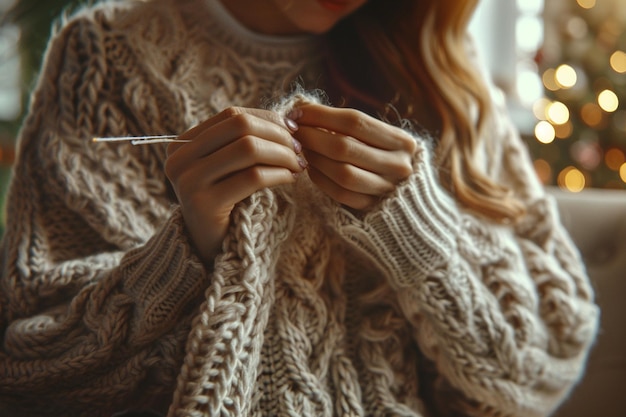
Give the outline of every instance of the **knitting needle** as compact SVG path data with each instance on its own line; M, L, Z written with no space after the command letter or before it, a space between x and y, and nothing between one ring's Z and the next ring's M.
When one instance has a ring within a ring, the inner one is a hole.
M178 139L178 135L151 135L147 136L131 136L109 137L96 137L92 138L92 142L115 142L130 141L132 145L138 145L159 143L170 142L178 142L183 143L191 141L189 140Z

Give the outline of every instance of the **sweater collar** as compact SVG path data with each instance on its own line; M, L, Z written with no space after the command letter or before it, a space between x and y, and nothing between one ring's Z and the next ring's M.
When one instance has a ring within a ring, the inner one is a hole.
M251 30L239 22L222 4L219 0L200 0L205 3L210 25L205 21L203 25L209 34L220 42L233 48L241 55L263 61L288 61L294 63L300 62L314 55L320 36L310 35L286 36L275 36L258 33Z

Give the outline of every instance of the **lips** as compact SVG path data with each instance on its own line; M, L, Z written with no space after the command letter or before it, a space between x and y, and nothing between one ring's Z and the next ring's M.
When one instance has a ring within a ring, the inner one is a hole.
M349 5L349 1L343 0L318 0L319 4L323 7L331 11L336 12L340 12L346 9Z

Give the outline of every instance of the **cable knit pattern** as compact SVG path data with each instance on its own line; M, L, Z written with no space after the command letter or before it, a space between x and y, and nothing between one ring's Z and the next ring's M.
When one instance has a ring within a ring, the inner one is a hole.
M228 106L266 106L284 99L294 78L314 88L318 56L314 38L272 38L249 32L230 17L217 0L153 0L149 2L109 2L78 13L55 34L19 140L19 152L8 197L8 225L2 244L0 292L0 414L8 416L109 416L121 411L150 409L168 416L481 416L544 416L554 409L579 379L597 328L598 312L580 256L559 222L554 202L544 195L521 141L500 106L484 141L493 156L483 162L485 171L512 187L526 205L527 215L517 224L498 224L462 208L439 183L430 140L418 136L413 175L368 213L354 213L332 202L303 175L294 185L259 191L236 206L231 226L211 270L201 263L187 238L184 221L163 171L165 145L92 144L92 136L179 133Z

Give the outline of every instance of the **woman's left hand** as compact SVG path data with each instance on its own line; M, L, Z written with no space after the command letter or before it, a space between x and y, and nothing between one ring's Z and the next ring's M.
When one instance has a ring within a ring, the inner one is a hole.
M386 194L394 190L398 183L405 179L413 172L412 159L417 147L416 141L410 134L399 128L388 124L354 109L335 108L317 104L305 104L295 109L289 116L296 119L300 127L294 136L302 143L304 154L309 164L309 175L312 181L325 193L338 202L351 208L361 210L372 207Z

